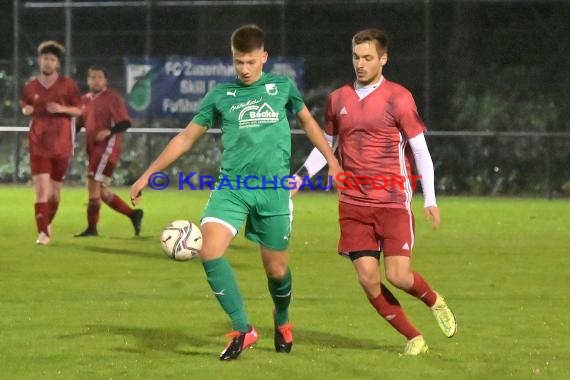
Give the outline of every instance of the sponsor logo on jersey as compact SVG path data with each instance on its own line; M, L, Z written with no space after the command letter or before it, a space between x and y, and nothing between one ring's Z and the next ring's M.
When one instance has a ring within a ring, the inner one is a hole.
M260 103L262 100L261 96L259 99L251 99L241 103L233 104L230 109L230 112L236 111L246 107Z
M268 95L276 95L278 92L277 85L274 83L268 83L270 84L265 84L265 88Z
M279 113L274 111L268 103L264 103L260 106L256 105L251 105L243 108L239 114L238 119L239 128L244 128L259 127L265 124L270 124L278 122L279 118Z

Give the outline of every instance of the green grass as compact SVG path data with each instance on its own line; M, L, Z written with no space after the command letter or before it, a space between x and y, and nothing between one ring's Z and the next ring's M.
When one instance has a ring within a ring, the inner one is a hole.
M570 356L569 312L569 270L570 202L531 199L440 198L444 226L435 233L421 215L421 204L416 202L417 236L414 258L415 268L448 299L461 324L457 336L451 339L444 338L426 307L401 291L395 291L411 319L424 334L432 351L426 356L415 358L399 357L406 342L382 320L367 303L349 262L335 255L338 235L336 198L329 194L302 193L295 200L295 219L291 250L295 292L290 315L295 325L295 346L290 356L273 352L271 306L257 247L238 236L227 255L237 273L250 317L262 336L255 349L246 351L237 362L223 363L217 360L231 326L207 285L200 261L178 262L167 259L160 250L158 236L163 226L174 219L187 218L197 222L208 194L204 192L146 192L141 206L145 211L142 236L133 239L129 220L103 207L98 238L73 238L85 225L85 189L64 187L62 204L54 225L53 244L44 248L34 245L36 234L33 219L33 189L18 187L1 187L0 196L2 202L0 252L0 378L13 379L144 378L353 379L357 378L408 379L523 379L566 378ZM125 198L128 189L118 190Z

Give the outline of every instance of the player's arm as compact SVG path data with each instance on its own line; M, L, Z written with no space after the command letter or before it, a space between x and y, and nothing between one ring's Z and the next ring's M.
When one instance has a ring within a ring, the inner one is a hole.
M61 104L56 102L48 102L46 105L46 111L49 113L56 113L65 114L72 117L78 117L82 115L83 111L81 107L81 94L79 88L75 82L76 81L68 80L65 83L65 101L68 105Z
M421 181L424 199L424 213L427 218L432 220L434 229L438 228L441 222L439 210L436 203L434 180L434 168L432 159L423 133L420 133L408 141L414 156L415 165Z
M296 188L292 192L293 195L298 189L302 181L302 177L307 176L312 177L322 169L326 164L326 159L316 147L311 152L301 167L295 173ZM324 136L329 146L333 149L333 153L336 149L338 144L337 128L334 119L334 114L332 104L332 98L329 94L327 101L325 116L326 116L326 120Z
M327 162L325 158L317 148L314 148L310 153L307 158L303 164L295 173L296 176L307 176L311 178L327 165ZM328 135L325 131L324 136L327 142L334 152L338 146L338 140L337 136Z
M29 91L29 88L27 84L25 85L23 89L22 97L20 101L20 105L21 109L23 115L28 116L32 115L34 111L34 108L30 101L30 99L28 95Z
M124 120L114 124L111 128L102 130L97 133L96 138L97 142L103 141L109 137L113 135L125 132L127 129L131 127L131 123L130 120Z
M76 118L75 121L75 134L77 135L81 130L82 129L86 128L85 123L85 119L82 111L82 115ZM82 110L84 109L82 106Z
M129 128L131 127L131 123L130 120L124 120L115 124L109 131L110 131L110 135L112 135L124 132Z
M185 129L173 138L155 160L131 187L131 200L133 204L137 203L143 189L147 186L149 178L153 173L161 171L166 168L186 152L190 150L194 144L207 130L207 128L192 121Z
M326 139L322 130L305 105L297 114L298 117L301 123L301 126L304 130L308 138L324 157L329 167L329 171L328 175L332 177L334 182L338 175L342 170L340 165L334 154L334 153Z
M115 100L109 104L110 109L114 123L110 128L101 130L97 135L96 138L97 141L102 141L111 136L117 134L125 132L129 128L131 127L131 123L129 115L123 98L115 94Z
M424 198L424 214L428 220L432 220L433 229L437 229L441 223L439 210L436 203L434 181L434 172L433 163L427 145L424 134L426 128L418 113L416 104L411 93L403 88L394 99L394 108L399 127L403 134L408 137L408 142L413 153L416 169L420 176Z
M34 108L32 105L27 104L22 106L22 114L26 116L29 116L33 114Z
M302 186L305 177L311 178L326 166L327 162L325 158L317 148L313 148L313 149L308 156L302 165L293 175L294 186L291 190L291 195L294 196ZM325 131L324 136L327 142L334 152L336 150L338 139L334 136L328 135Z
M74 117L78 117L82 115L82 109L78 107L74 106L67 106L54 102L50 102L46 104L46 111L49 113L59 113Z

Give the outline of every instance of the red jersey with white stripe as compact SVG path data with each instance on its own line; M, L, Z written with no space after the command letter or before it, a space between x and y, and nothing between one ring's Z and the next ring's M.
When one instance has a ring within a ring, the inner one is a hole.
M363 183L359 186L340 191L340 201L353 204L376 207L409 208L413 191L409 178L413 173L413 155L407 144L408 140L426 131L426 127L419 116L415 102L410 92L401 85L384 79L378 87L361 100L355 90L353 84L344 85L331 93L328 100L326 112L326 134L338 136L338 151L341 164L344 170L358 176L386 178L376 189L369 183ZM398 182L404 178L406 179L401 186Z
M90 157L93 155L100 156L104 155L109 162L116 162L119 160L121 147L121 138L120 134L111 135L108 139L98 142L96 140L97 133L105 129L110 129L117 123L130 120L123 98L114 91L109 89L106 89L96 94L89 92L82 97L83 109L83 123L85 127L86 133L87 152Z
M75 81L67 77L59 76L57 80L47 89L37 78L29 81L24 86L20 103L22 107L29 105L34 107L28 136L30 155L50 158L68 158L72 155L74 131L72 131L72 117L62 113L48 113L46 109L47 103L54 102L66 106L80 107L81 93Z

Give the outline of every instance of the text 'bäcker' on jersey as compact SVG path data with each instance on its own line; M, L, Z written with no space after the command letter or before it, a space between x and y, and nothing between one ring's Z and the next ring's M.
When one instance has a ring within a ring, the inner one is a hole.
M365 176L369 178L404 178L403 183L394 183L394 186L377 186L373 183L367 183L341 192L340 200L347 203L369 206L384 207L409 208L414 186L410 183L413 173L413 156L407 142L427 129L418 114L415 102L410 92L399 84L385 80L381 84L364 98L360 99L352 84L345 85L332 92L328 100L326 114L326 132L331 135L337 135L339 143L338 149L342 168L356 176Z
M239 80L218 85L206 95L193 122L208 128L221 124L223 149L219 175L232 179L249 175L273 177L288 175L290 170L291 138L290 126L287 117L288 111L295 115L305 107L299 91L293 81L285 76L263 73L259 80L250 85L245 85Z
M267 102L263 102L261 97L260 99L248 100L248 102L236 104L231 107L232 111L240 110L238 116L238 122L239 128L244 128L259 127L265 125L277 123L279 120L279 112L275 112L271 106Z

